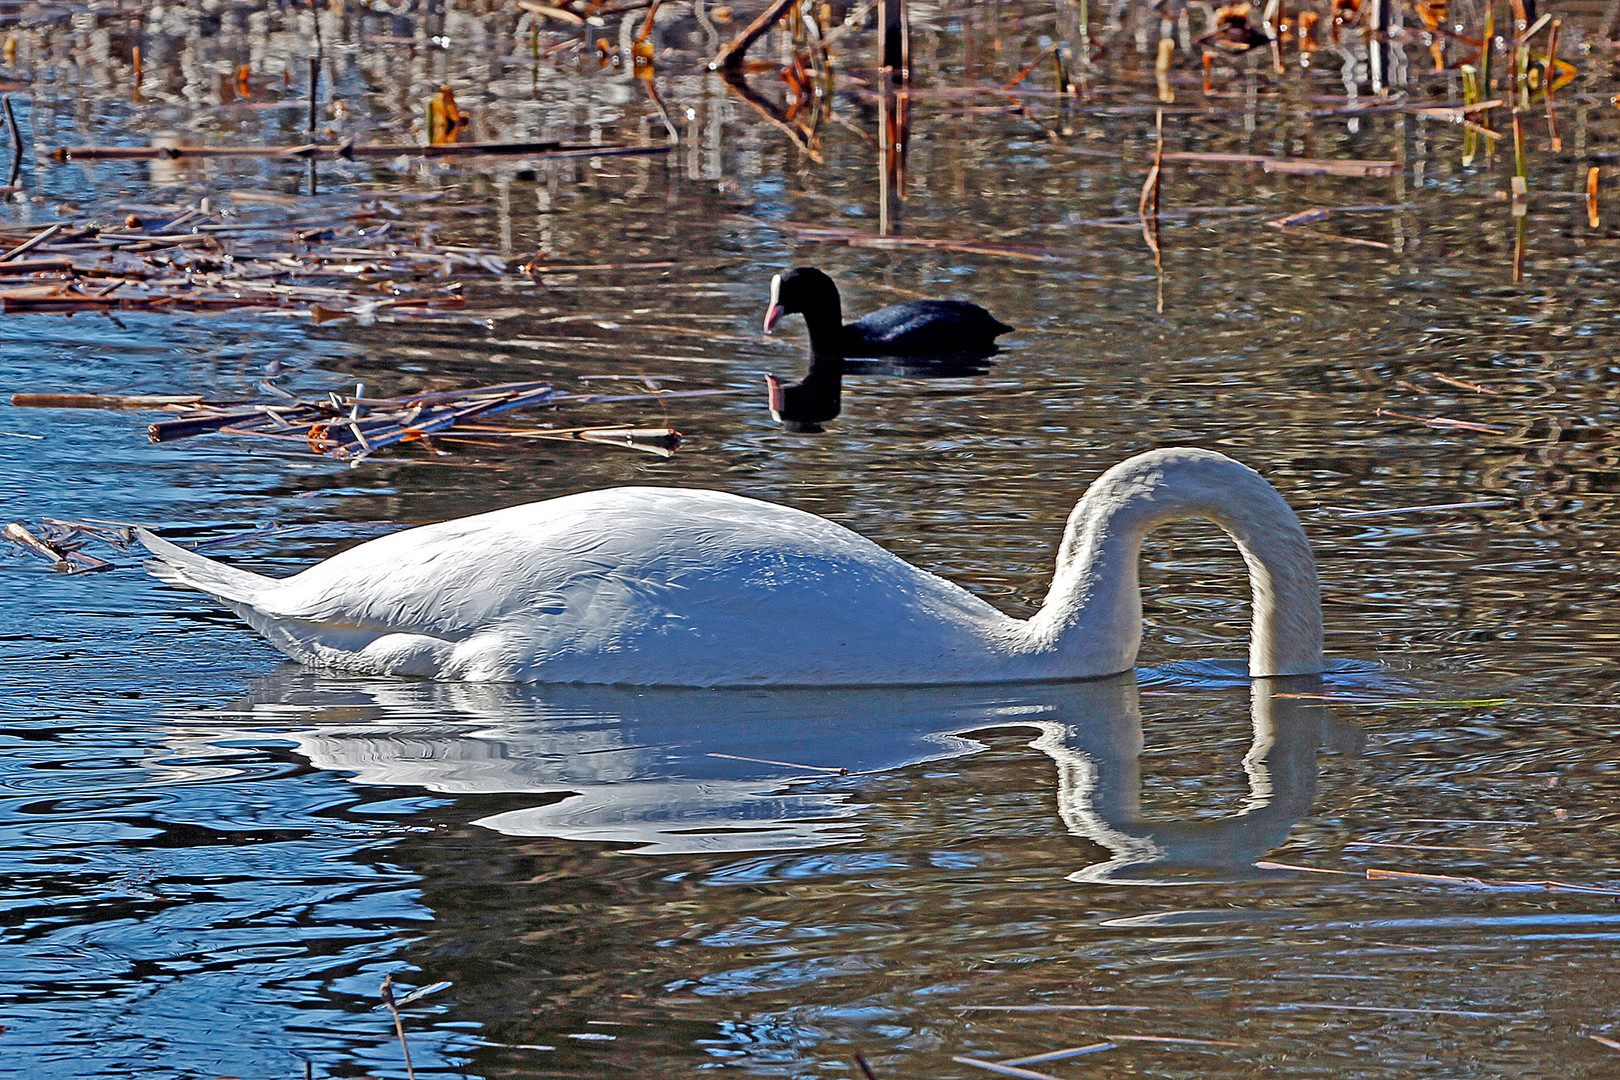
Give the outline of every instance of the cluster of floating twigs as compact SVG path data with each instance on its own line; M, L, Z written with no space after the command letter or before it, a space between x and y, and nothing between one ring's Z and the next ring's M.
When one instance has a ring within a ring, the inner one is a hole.
M323 399L298 396L266 382L275 400L210 402L192 395L15 394L12 405L26 407L161 410L173 416L150 424L147 430L152 442L166 442L209 433L261 438L356 464L387 448L418 443L442 454L439 443L488 447L527 441L566 441L632 449L664 457L671 457L682 438L674 428L595 425L565 427L500 426L477 422L492 415L526 409L682 398L732 393L727 390L653 390L637 393L573 393L559 390L547 381L530 381L451 391L425 392L389 398L367 397L362 384L352 396L332 393ZM12 521L0 535L69 574L105 570L116 565L81 550L91 542L127 546L133 535L123 522L44 520L37 524Z
M79 521L69 521L47 518L35 526L13 521L0 530L0 537L52 562L57 568L69 574L101 571L115 568L115 564L84 552L82 548L89 542L105 542L121 548L128 546L134 540L132 527L120 523Z
M385 203L376 202L344 216L270 223L226 219L204 207L158 213L152 221L130 212L117 226L98 221L60 222L27 234L0 228L0 313L140 310L147 311L200 311L254 308L323 320L346 317L370 321L465 318L451 313L466 307L459 281L428 285L412 279L456 275L504 275L522 270L502 258L475 247L432 244L425 236L396 234Z
M558 390L547 381L529 381L450 391L426 392L387 398L367 397L362 383L353 395L331 393L324 399L302 397L268 382L262 385L276 397L265 401L212 402L190 395L16 394L11 404L21 407L130 409L161 409L177 416L150 424L147 431L152 442L166 442L208 433L279 439L353 465L394 444L434 440L490 440L501 436L537 439L562 439L628 447L668 457L680 442L679 432L667 427L635 428L618 424L559 428L513 428L474 424L475 419L520 409L731 394L728 390L651 391L631 394L573 393Z

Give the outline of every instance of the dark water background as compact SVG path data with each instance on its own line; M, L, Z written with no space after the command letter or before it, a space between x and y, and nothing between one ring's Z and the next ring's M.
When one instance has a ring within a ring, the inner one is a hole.
M1164 119L1166 148L1396 160L1393 178L1297 177L1221 165L1166 168L1163 291L1134 216L1155 140L1151 64L1121 41L1084 100L945 92L1006 83L1054 32L1048 7L1008 3L920 11L904 236L1026 245L1037 254L801 242L793 223L877 229L876 109L858 70L844 73L816 163L703 68L704 35L686 8L660 16L657 87L684 142L665 158L326 165L312 197L296 164L49 163L48 147L91 142L299 142L311 16L302 7L0 13L0 33L17 35L29 202L4 208L6 226L210 202L262 221L348 213L366 199L391 200L401 231L587 269L466 279L470 310L524 309L479 323L362 325L247 314L0 317L4 390L253 395L266 374L307 392L629 376L738 395L580 411L580 422L671 423L688 441L671 460L588 446L378 459L357 468L223 438L148 445L142 415L0 408L0 503L5 521L105 516L210 539L273 521L307 530L221 552L262 572L286 573L383 529L619 483L702 485L786 502L833 518L1022 616L1043 596L1063 519L1089 478L1132 452L1168 443L1214 446L1262 470L1304 517L1322 569L1333 704L1237 678L1248 626L1240 559L1213 529L1178 526L1152 538L1143 559L1148 635L1137 677L1069 687L798 693L437 686L300 673L225 614L138 571L62 577L12 549L0 553L0 1077L404 1076L378 983L452 985L403 1011L417 1075L481 1077L648 1075L856 1076L855 1051L883 1078L991 1075L952 1058L1007 1059L1133 1035L1237 1044L1136 1041L1031 1068L1066 1077L1606 1077L1620 1067L1615 979L1615 895L1374 876L1367 869L1620 889L1616 785L1619 515L1614 76L1565 29L1584 78L1563 93L1561 154L1533 124L1524 283L1513 284L1508 154L1462 166L1462 128L1396 111L1347 116L1337 54L1311 80L1222 71L1212 99L1186 64ZM662 141L665 128L635 77L564 50L536 65L526 24L493 14L323 14L325 128L364 141L407 141L429 91L449 82L480 137ZM802 330L757 333L771 273L812 261L835 275L853 312L916 295L969 295L1018 328L993 371L976 380L849 379L841 418L821 437L783 433L765 412L762 374L803 368ZM1388 249L1281 231L1264 222L1316 207L1358 207L1311 226ZM1579 196L1589 164L1601 164L1610 202L1594 230ZM1378 415L1378 409L1501 425L1502 433L1433 428ZM1454 75L1413 77L1411 102L1457 101ZM131 101L130 44L144 43L143 100ZM1490 505L1353 518L1345 513L1454 503ZM229 92L243 62L261 79L252 100Z

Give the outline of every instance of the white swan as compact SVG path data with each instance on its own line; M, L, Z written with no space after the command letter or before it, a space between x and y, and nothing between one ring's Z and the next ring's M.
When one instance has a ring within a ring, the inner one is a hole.
M366 542L284 580L272 579L226 566L139 530L155 577L203 591L238 613L276 647L300 662L343 671L461 680L611 683L696 686L925 684L1082 678L1126 672L1135 662L1142 628L1137 566L1141 537L1159 523L1192 517L1212 519L1235 539L1248 566L1252 597L1250 673L1258 677L1323 671L1320 600L1314 562L1298 520L1278 493L1254 471L1216 452L1165 448L1135 456L1098 477L1070 515L1043 608L1028 620L1012 619L955 584L917 568L863 537L813 514L718 491L628 487L573 495L407 530Z

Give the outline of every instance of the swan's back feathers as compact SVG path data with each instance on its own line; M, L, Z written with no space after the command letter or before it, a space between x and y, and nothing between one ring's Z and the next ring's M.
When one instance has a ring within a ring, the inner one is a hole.
M951 681L985 656L981 634L1011 620L955 584L917 569L864 537L810 513L720 492L674 489L626 488L580 494L402 531L361 544L280 582L264 579L246 619L293 658L323 666L455 678L686 684ZM167 579L195 587L198 574Z

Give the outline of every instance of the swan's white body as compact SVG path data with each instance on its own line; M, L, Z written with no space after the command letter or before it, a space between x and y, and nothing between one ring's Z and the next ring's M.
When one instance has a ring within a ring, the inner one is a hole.
M225 566L141 531L156 577L202 590L232 608L279 649L300 662L340 670L458 680L614 683L687 686L920 684L1079 678L1119 673L1133 667L1142 630L1136 562L1143 534L1165 521L1197 516L1214 520L1236 539L1249 567L1253 598L1252 675L1311 674L1323 670L1320 603L1314 561L1297 519L1274 489L1253 471L1210 450L1172 449L1144 453L1111 469L1094 483L1070 516L1046 604L1029 620L1014 620L949 581L917 568L857 534L807 512L721 492L679 489L625 488L579 494L411 529L364 543L286 579L271 579Z

